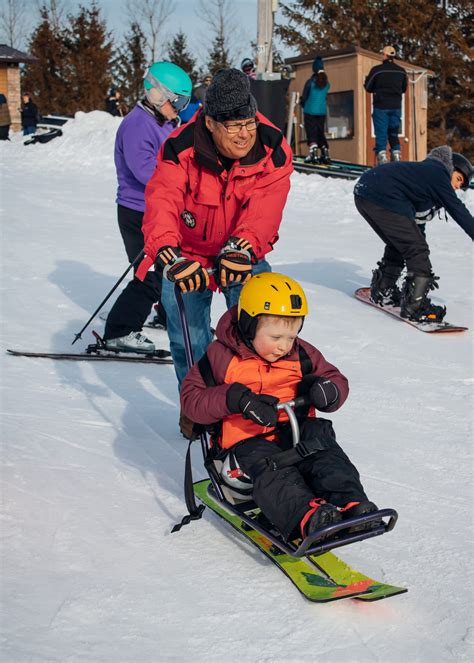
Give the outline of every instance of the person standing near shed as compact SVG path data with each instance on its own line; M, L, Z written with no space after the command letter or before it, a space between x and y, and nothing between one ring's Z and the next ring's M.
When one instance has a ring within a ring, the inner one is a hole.
M301 104L304 115L304 124L309 152L305 162L310 163L315 163L330 164L329 149L328 143L325 134L325 127L327 111L327 97L330 87L327 76L324 70L324 66L322 58L317 56L312 64L313 75L306 81L301 99ZM318 156L318 149L321 151Z
M382 64L372 67L364 83L365 90L373 95L373 110L372 114L375 136L375 149L377 164L388 163L387 148L387 142L389 143L391 152L391 161L399 161L401 157L400 141L398 135L400 130L402 107L402 96L407 90L407 78L406 71L400 66L394 63L396 52L394 46L385 46L383 50L383 60Z

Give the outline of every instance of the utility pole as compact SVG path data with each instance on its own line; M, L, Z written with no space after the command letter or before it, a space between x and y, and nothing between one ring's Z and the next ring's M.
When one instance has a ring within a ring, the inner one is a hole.
M262 79L267 79L272 78L273 65L272 58L272 43L274 19L274 15L278 9L278 0L258 0L258 16L257 39L257 78Z

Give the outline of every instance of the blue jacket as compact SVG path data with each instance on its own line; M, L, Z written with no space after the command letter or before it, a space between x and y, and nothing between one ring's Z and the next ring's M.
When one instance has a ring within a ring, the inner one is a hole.
M379 206L410 218L414 220L416 212L420 212L434 208L438 209L444 207L457 224L474 240L474 218L456 194L451 184L451 176L453 171L451 147L443 146L433 149L428 157L420 162L394 162L377 166L365 172L355 185L354 194L367 199Z
M145 212L145 203L144 194L145 188L156 167L157 157L161 146L175 127L174 122L166 122L161 126L153 115L138 104L122 121L116 135L114 157L118 182L118 188L116 202L121 205L140 212Z
M323 88L316 87L312 77L306 81L301 100L302 107L305 114L314 115L326 115L327 111L327 97L330 87L329 83Z

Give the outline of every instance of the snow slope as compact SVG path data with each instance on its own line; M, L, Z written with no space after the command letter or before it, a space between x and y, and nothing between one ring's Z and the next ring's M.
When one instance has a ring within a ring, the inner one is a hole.
M1 660L7 662L95 662L242 661L247 663L469 661L473 657L472 516L472 334L430 337L355 301L351 295L356 288L367 283L383 246L356 211L352 201L353 182L295 174L278 244L271 258L273 267L302 281L312 307L303 334L349 377L352 393L342 410L332 416L339 439L360 470L368 494L376 503L399 510L399 524L391 534L340 550L340 556L368 574L410 588L407 594L369 605L350 600L320 606L306 602L272 564L209 513L174 536L169 531L184 513L182 486L186 444L177 431L177 391L172 367L116 364L57 362L5 356L4 349L68 350L75 334L127 265L115 218L113 140L119 120L96 111L67 123L63 137L46 144L24 147L20 136L1 146L2 268L1 274L2 458ZM428 228L433 264L442 284L434 299L448 304L448 320L473 327L471 242L456 224L437 221ZM194 453L195 476L204 477L198 448ZM222 298L215 298L215 318L224 311ZM474 196L460 194L473 211Z

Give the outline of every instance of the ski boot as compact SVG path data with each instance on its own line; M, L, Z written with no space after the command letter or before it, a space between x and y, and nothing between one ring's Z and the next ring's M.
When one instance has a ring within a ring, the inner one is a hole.
M434 274L426 275L415 275L412 273L408 273L402 290L401 305L401 309L400 313L401 317L416 322L441 322L446 314L446 307L433 304L427 295L429 291L439 288L437 282L438 278Z
M391 150L391 160L392 162L401 160L401 151L399 150Z
M320 160L321 164L323 164L327 165L331 164L331 160L329 154L329 150L327 146L321 148L321 156Z
M374 270L370 290L370 297L373 303L382 306L400 306L401 298L401 293L399 288L397 282L402 270L402 266L386 263L383 258L378 264L378 268Z
M327 502L320 498L315 498L308 504L311 508L305 515L301 521L300 525L301 535L303 539L313 534L316 530L336 523L342 520L342 515L336 506Z
M342 519L347 519L372 513L378 510L378 507L372 502L368 500L357 502L358 501L350 502L340 509ZM368 523L353 526L347 531L350 533L374 529L380 525L382 521L380 520L375 520Z
M122 352L131 352L143 354L153 354L156 348L154 343L140 332L130 332L128 335L116 338L105 340L105 346L107 350L110 350Z
M317 145L311 145L309 149L309 153L305 159L305 163L312 164L318 164L319 162L318 153L318 149Z
M377 165L388 163L388 159L386 150L381 150L383 151L378 152L376 156L377 161Z

